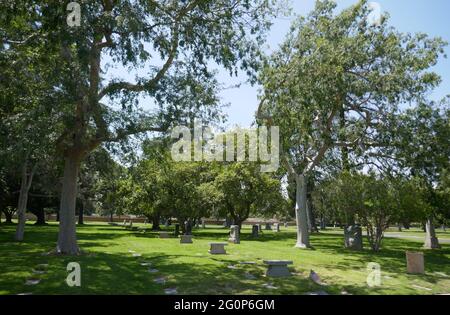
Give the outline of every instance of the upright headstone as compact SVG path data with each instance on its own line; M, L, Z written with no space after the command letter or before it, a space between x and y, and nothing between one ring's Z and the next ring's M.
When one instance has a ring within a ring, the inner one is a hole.
M275 223L274 226L274 231L276 232L280 232L280 227L279 223Z
M261 233L262 231L262 224L258 224L257 227L258 225L258 232Z
M175 237L178 237L180 233L180 224L176 223L178 224L175 224L175 229L174 233Z
M284 224L285 229L286 228L288 228L288 223L286 221Z
M192 235L180 235L180 243L183 244L188 244L193 243L192 239Z
M349 225L351 226L347 226L344 230L345 248L351 249L354 250L362 250L363 246L362 239L362 230L360 226L358 225Z
M271 230L272 228L270 223L266 223L265 228L265 230Z
M169 232L165 231L161 231L159 232L160 236L161 239L165 239L170 238L170 236Z
M206 228L205 219L202 219L202 228L205 229Z
M227 243L209 243L210 245L210 250L208 252L211 254L226 254L226 251L224 247L225 245L226 247Z
M169 226L169 222L167 219L164 224L167 229Z
M188 220L184 222L185 226L185 235L191 235L192 233L192 228L191 224L189 220Z
M253 225L252 228L252 237L258 237L259 235L259 226L257 225Z
M407 272L413 274L423 274L425 273L424 268L424 257L423 253L419 252L406 252L407 266Z
M228 241L235 244L239 244L240 243L239 226L237 225L232 225L230 228L230 239L229 237Z

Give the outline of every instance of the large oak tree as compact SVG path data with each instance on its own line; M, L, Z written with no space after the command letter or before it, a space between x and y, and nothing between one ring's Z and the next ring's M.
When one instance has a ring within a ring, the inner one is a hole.
M17 26L27 31L19 32L16 40L31 45L44 44L48 54L58 53L60 57L58 63L53 66L60 83L55 87L61 94L61 98L55 106L64 130L58 137L57 146L65 161L61 198L60 223L57 251L63 254L79 254L74 220L77 181L80 164L87 154L103 143L126 140L129 135L148 131L161 132L170 127L173 120L167 120L167 113L176 112L169 103L155 101L152 111L144 111L137 101L139 96L155 97L175 83L179 75L189 74L194 81L200 78L211 76L209 65L213 62L224 67L232 73L236 73L240 68L251 73L256 69L259 60L258 51L265 32L269 26L268 15L272 13L272 0L223 0L213 1L201 0L181 1L163 0L157 1L125 0L79 1L81 9L81 21L79 27L70 27L67 22L67 1L23 1L11 3L2 3L2 15L13 17L18 11L29 10L35 12L32 20L23 19ZM105 64L105 60L124 69L119 76L112 78ZM136 75L134 81L124 74L128 71Z

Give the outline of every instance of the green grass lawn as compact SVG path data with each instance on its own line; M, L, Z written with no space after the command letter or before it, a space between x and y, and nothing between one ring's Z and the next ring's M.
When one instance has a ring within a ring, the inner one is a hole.
M24 243L12 242L15 226L0 225L0 294L16 294L29 292L35 294L164 294L164 288L177 288L178 294L300 294L317 291L325 291L331 294L340 294L344 290L351 294L437 294L450 292L450 245L444 244L441 250L425 251L426 275L406 275L405 250L421 250L421 240L386 238L383 242L383 250L375 254L368 250L353 252L343 248L342 231L334 230L310 236L314 250L295 250L295 229L291 227L278 233L266 230L258 240L250 238L251 228L246 226L242 229L241 244L226 246L227 255L210 255L208 243L212 241L227 241L228 230L217 226L209 226L205 229L194 229L194 244L180 244L178 239L159 239L156 232L133 232L120 227L97 223L78 227L78 241L85 254L77 257L64 257L44 254L55 247L58 226L53 223L43 227L27 225ZM274 279L265 277L264 259L294 260L291 270L295 273L293 277ZM369 261L381 264L382 285L371 289L366 283L368 272L366 268ZM81 287L69 287L65 281L68 274L66 267L69 262L78 262L81 267ZM320 286L307 279L311 268L318 273L327 286ZM48 273L35 276L32 272L33 267L44 263L49 264ZM140 265L141 261L149 261L158 272L149 274L148 267ZM39 277L42 281L34 286L25 285L26 279ZM166 284L155 283L154 278L166 277ZM140 253L142 257L133 257L130 250ZM278 289L268 289L263 285L269 283ZM252 265L238 264L249 261L257 263ZM449 234L444 233L439 236L449 238ZM227 267L235 264L235 269Z

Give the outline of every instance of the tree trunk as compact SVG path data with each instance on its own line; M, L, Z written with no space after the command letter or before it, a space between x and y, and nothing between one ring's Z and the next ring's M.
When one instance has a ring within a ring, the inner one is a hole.
M78 225L83 225L84 223L84 202L85 201L81 200L81 205L78 212L79 212L78 215Z
M157 231L161 230L160 229L160 216L159 214L155 214L151 217L152 223L152 230Z
M322 230L326 230L326 220L324 216L321 216L320 223L320 229Z
M247 218L234 217L233 219L234 223L233 225L237 225L239 227L239 231L240 233L241 229L243 223Z
M381 244L383 236L383 231L379 228L377 226L376 230L375 243L374 241L373 247L373 251L378 252L380 250L381 246Z
M343 171L350 171L349 155L349 151L348 147L342 146L341 148L342 168ZM346 125L345 109L344 106L340 108L339 119L340 128L345 131ZM346 137L344 133L340 133L339 138L340 142L345 142L347 141Z
M440 247L438 240L436 236L434 225L431 217L429 217L426 222L426 237L424 247L430 249L439 249Z
M36 215L37 219L35 223L35 225L46 225L45 216L45 212L43 208L39 208L34 211L33 214Z
M319 233L318 227L317 226L313 208L312 202L310 198L307 198L307 212L308 222L309 232L312 233Z
M26 215L25 215L28 197L28 192L26 188L27 187L21 187L19 197L17 214L18 222L16 229L15 238L16 241L23 241L24 235L24 231L26 220Z
M113 213L111 210L110 215L110 222L113 223L114 222L113 217Z
M306 214L307 218L308 232L309 234L313 233L311 216L311 208L309 202L309 201L307 198L306 205Z
M29 176L28 173L28 161L25 161L22 170L22 174L21 185L18 203L18 211L17 209L18 223L16 228L15 239L17 241L23 241L24 235L24 231L26 220L26 210L28 199L28 195L31 185L36 166L34 166Z
M79 254L79 249L77 244L75 214L77 190L77 180L80 163L80 159L69 155L66 157L65 162L64 173L62 187L60 208L59 215L59 230L57 248L57 252L62 254L73 255Z
M307 215L307 194L306 179L304 175L296 175L296 205L295 212L296 216L297 232L297 242L295 246L297 248L310 248L308 228Z
M181 231L181 232L184 236L186 232L186 228L185 221L186 223L186 218L182 217L184 218L177 218L177 220L179 223Z
M231 226L232 224L233 226L233 219L229 217L226 217L225 226L225 228L230 228Z
M11 213L7 211L2 212L4 213L5 217L5 224L12 224L12 213Z

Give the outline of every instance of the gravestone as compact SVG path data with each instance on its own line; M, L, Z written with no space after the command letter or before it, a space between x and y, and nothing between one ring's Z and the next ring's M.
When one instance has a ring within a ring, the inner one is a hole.
M39 284L41 280L37 278L33 278L26 280L25 286L26 285L35 285Z
M279 223L275 223L274 226L274 231L276 232L280 232L280 227Z
M261 233L262 233L262 224L258 224L257 227L258 225L258 232Z
M275 286L271 283L266 283L262 285L264 288L269 289L273 289L275 290L279 288Z
M192 226L189 220L188 220L184 222L185 226L185 235L191 235L192 233Z
M259 235L259 226L257 225L253 225L252 228L252 237L258 237Z
M228 243L209 243L210 247L210 250L208 252L211 254L226 254L226 252L224 246L228 245L226 244Z
M205 219L202 219L202 228L205 229L206 228Z
M351 249L354 250L358 250L358 251L363 249L362 236L362 230L360 226L358 225L349 225L351 226L347 226L344 230L344 236L345 248Z
M266 223L265 228L265 230L272 230L272 228L270 223Z
M310 270L309 280L310 278L314 283L323 286L321 285L325 285L321 280L319 275L315 272L312 270Z
M192 235L180 235L180 244L189 244L193 243L192 239Z
M239 226L237 225L232 225L230 228L230 236L228 240L230 242L235 244L239 244L240 243Z
M286 221L284 224L285 229L286 228L288 228L288 223Z
M407 272L413 274L423 274L425 273L424 268L424 257L423 253L419 252L406 252L407 268Z
M268 265L268 269L266 273L266 276L271 277L284 277L291 276L291 274L287 266L288 265L293 263L292 261L274 260L264 260L263 262Z
M170 238L169 232L165 231L160 231L159 234L160 234L160 238L162 239L166 239Z
M322 290L323 291L311 292L305 294L308 295L320 295L318 296L325 295L329 295L327 292Z
M175 229L174 233L175 237L178 237L180 233L180 224L176 223L178 224L175 224Z
M166 277L162 276L163 277L159 277L155 279L154 278L154 282L158 284L165 284L166 282Z
M169 222L167 219L164 224L167 229L169 226Z
M167 288L165 289L164 290L165 294L168 295L176 295L178 293L176 288Z
M326 222L324 218L321 218L320 221L320 229L322 230L326 230Z

